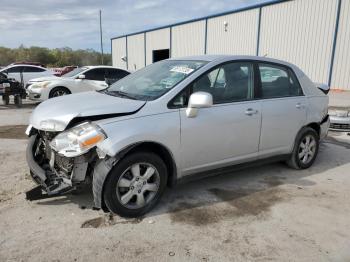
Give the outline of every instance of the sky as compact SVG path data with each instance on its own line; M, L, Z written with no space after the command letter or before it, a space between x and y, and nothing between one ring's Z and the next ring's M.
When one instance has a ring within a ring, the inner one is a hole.
M15 48L22 44L27 47L32 46L38 46L51 48L70 47L74 49L93 49L100 51L99 18L99 10L102 9L103 44L105 52L110 52L110 39L116 36L192 19L235 9L268 1L267 0L145 0L31 0L1 0L0 17L0 46Z

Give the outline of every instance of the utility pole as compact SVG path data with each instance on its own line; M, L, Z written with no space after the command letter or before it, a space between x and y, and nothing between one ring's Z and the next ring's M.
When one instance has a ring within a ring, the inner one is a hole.
M102 33L102 12L103 11L99 10L99 14L100 26L100 36L101 52L101 63L103 66L104 62L103 46Z

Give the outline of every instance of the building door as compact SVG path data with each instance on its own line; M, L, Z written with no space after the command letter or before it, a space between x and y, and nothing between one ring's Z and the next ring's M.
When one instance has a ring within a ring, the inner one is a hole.
M153 63L163 60L168 59L170 56L170 50L168 49L162 49L158 50L153 50Z

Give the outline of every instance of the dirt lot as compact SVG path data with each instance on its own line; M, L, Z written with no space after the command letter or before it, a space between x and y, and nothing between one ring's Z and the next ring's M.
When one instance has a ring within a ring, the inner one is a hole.
M345 135L332 135L321 145L319 157L312 168L302 171L294 171L280 163L252 168L230 174L213 177L181 185L165 193L162 201L153 212L141 219L126 220L119 217L92 210L92 199L88 188L82 194L65 196L33 202L26 202L24 192L34 185L29 177L25 157L26 138L23 134L33 105L26 104L22 109L0 107L0 261L272 261L350 261L350 139Z

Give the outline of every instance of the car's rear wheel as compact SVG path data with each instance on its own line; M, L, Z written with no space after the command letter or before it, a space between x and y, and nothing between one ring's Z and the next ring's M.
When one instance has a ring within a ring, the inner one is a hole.
M296 140L292 154L290 158L287 162L289 166L295 169L304 169L308 168L312 165L316 158L318 153L319 145L319 136L317 132L313 129L309 127L305 127L300 131Z
M61 96L71 94L71 93L67 88L63 87L56 87L54 88L50 91L49 98L52 98Z
M4 105L9 105L9 96L5 94L2 96L2 98Z
M151 152L137 152L129 155L122 159L112 170L105 183L104 190L104 200L107 207L110 211L124 217L137 217L144 214L154 207L154 206L159 200L161 195L165 188L167 180L167 169L162 159L157 155Z

